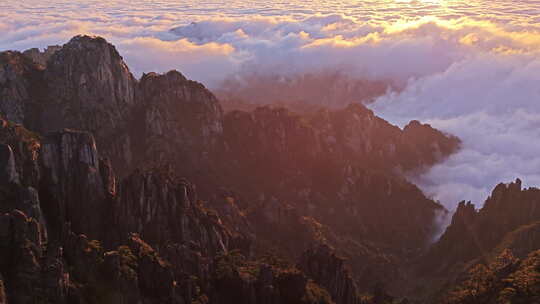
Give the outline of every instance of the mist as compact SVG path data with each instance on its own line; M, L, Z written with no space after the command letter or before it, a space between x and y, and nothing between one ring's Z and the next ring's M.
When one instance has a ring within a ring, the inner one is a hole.
M436 165L426 174L412 179L428 194L444 203L449 209L453 209L459 200L470 200L481 206L495 185L501 182L509 182L519 178L524 181L524 186L536 186L540 184L540 158L538 154L540 143L537 139L540 135L540 91L537 84L540 80L540 60L535 57L518 54L500 56L495 55L469 58L453 65L444 72L424 77L411 82L403 92L391 93L381 97L373 104L373 108L379 115L391 121L401 124L413 117L429 123L435 127L460 137L463 144L462 150L444 162Z

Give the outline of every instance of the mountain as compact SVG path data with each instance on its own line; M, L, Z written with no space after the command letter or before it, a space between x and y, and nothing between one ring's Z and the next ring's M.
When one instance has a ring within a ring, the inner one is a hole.
M446 303L537 303L540 299L540 263L538 252L540 248L540 211L540 188L522 188L522 181L517 179L509 184L501 183L495 187L481 209L477 210L471 202L461 202L453 216L451 223L438 241L431 246L416 265L417 282L431 282L423 287L429 289L423 294L430 294L433 302Z
M405 266L425 252L437 227L435 217L447 211L406 180L402 174L425 170L459 149L460 140L414 120L402 129L388 123L360 104L299 114L280 107L262 106L249 112L236 110L224 113L217 98L200 83L189 80L177 71L145 74L136 80L115 48L101 37L76 36L63 46L40 51L0 52L0 184L0 246L3 299L11 303L383 303L391 301L382 284L407 279Z

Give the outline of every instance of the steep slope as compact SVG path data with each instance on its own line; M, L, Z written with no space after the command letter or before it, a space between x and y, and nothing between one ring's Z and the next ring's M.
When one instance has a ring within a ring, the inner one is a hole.
M23 123L25 127L2 120L0 135L1 211L8 214L6 221L37 226L23 242L30 245L16 252L5 249L9 256L23 255L31 257L23 263L29 273L41 273L51 263L58 265L57 275L69 275L74 282L52 278L51 291L60 302L72 300L132 302L137 301L193 301L218 303L222 297L244 297L251 303L267 295L277 303L327 303L330 297L338 303L356 301L355 297L338 292L356 284L358 291L370 291L380 281L404 279L401 267L422 252L435 228L434 217L445 209L424 196L421 191L402 177L404 171L422 170L459 149L459 140L415 121L403 129L393 126L360 104L333 110L323 110L307 115L299 115L282 108L260 107L251 112L236 111L223 115L219 101L203 85L189 80L175 70L164 74L147 73L138 82L113 46L100 37L78 36L45 54L9 52L2 53L0 113ZM291 265L309 249L318 245L336 247L325 251L321 261L331 263L338 255L351 259L351 277L340 275L336 286L327 284L332 278L319 277L312 267L297 269ZM4 276L8 298L16 297L26 281L13 276L11 266L20 262L10 260L0 272ZM263 258L269 250L288 261L287 268L280 264L266 266ZM230 262L225 277L219 270L223 260ZM7 227L6 240L11 240L17 231ZM110 290L99 282L113 277ZM378 292L375 302L386 301L383 292ZM27 282L44 283L40 274ZM88 298L92 294L99 294L99 298Z
M355 304L360 303L360 297L356 286L352 278L348 272L344 267L344 260L336 256L331 248L326 245L320 245L306 251L301 258L299 264L299 268L303 270L307 275L313 278L318 283L328 289L332 296L338 303L351 304Z
M338 110L322 110L307 116L299 116L284 109L264 107L249 112L234 111L223 117L219 101L201 85L174 71L161 75L153 73L145 74L140 82L136 81L114 47L99 37L77 36L59 49L54 49L41 76L46 88L44 96L27 111L34 119L29 127L40 132L70 127L92 132L103 156L109 158L114 169L121 176L128 176L137 167L160 167L169 164L199 186L199 194L209 200L221 186L240 192L245 202L257 205L270 198L289 202L302 214L311 216L339 231L402 248L406 251L422 247L433 231L433 217L443 209L424 197L420 191L400 177L399 172L424 169L453 152L459 147L459 140L414 121L402 130L377 117L362 105L357 104ZM386 214L393 214L398 218L386 221ZM29 62L25 63L38 71L41 67ZM31 83L19 73L19 78ZM382 221L390 224L381 228Z
M404 131L375 116L372 112L360 105L352 105L342 110L322 111L307 119L281 108L260 107L251 113L237 111L226 114L224 125L224 134L227 150L222 155L224 168L220 171L226 174L222 184L233 189L240 189L247 200L263 202L274 197L279 201L288 201L302 214L313 216L318 220L335 228L340 232L374 240L377 234L386 242L404 248L419 248L432 232L432 220L437 212L443 212L443 207L424 197L420 190L393 172L405 169L426 167L456 149L459 141L453 137L448 137L426 125L412 123ZM426 133L431 136L411 137L410 132ZM386 217L391 213L395 218L388 222Z
M0 101L0 115L6 119L17 123L30 122L35 118L32 115L33 111L32 107L38 99L43 90L42 85L42 68L37 65L29 58L18 52L7 51L0 53Z
M476 265L469 270L463 282L452 288L443 298L442 303L462 304L464 303L491 304L514 303L519 304L540 303L540 251L533 251L527 256L521 259L514 257L510 250L503 251L503 252L487 265L481 264Z
M138 99L140 103L136 111L136 123L131 126L136 132L130 133L137 148L135 154L141 162L175 164L191 177L199 176L208 172L212 167L212 159L217 152L222 150L222 111L219 103L213 94L201 84L187 79L180 73L175 70L162 75L151 73L143 75L138 86L139 90Z
M536 188L522 189L521 182L518 178L515 182L497 185L479 211L469 202L461 202L453 216L451 224L440 238L429 250L418 265L419 282L427 282L426 287L430 290L424 290L423 294L431 294L433 302L466 303L520 303L533 303L538 289L536 280L537 264L537 255L536 250L540 249L539 225L540 215L538 208L540 201L540 190Z
M86 36L77 36L72 39L49 58L43 79L48 86L48 95L45 103L41 105L42 109L39 124L36 129L45 132L66 128L71 128L88 131L95 135L99 147L120 169L131 162L130 137L121 135L125 132L128 123L132 116L131 111L135 104L136 81L121 57L114 47L101 38L94 38Z
M35 135L22 127L2 120L0 155L1 164L0 219L0 269L5 295L10 303L191 303L195 301L202 303L230 303L219 300L244 290L254 304L272 292L275 303L333 303L325 290L319 287L298 270L281 268L256 261L245 261L255 269L261 269L260 280L255 284L244 276L244 263L223 264L225 259L241 252L249 253L249 239L241 233L232 233L215 212L207 209L197 199L197 194L189 182L176 179L166 169L138 171L118 183L107 162L100 158L93 138L89 133L67 130L43 136ZM244 281L244 289L232 290L224 287L237 284L238 280ZM230 270L231 274L223 275L223 266Z
M485 258L508 236L504 243L508 246L518 241L520 237L529 236L532 243L535 239L533 231L535 223L540 220L540 190L536 188L521 189L521 182L518 178L516 181L508 184L500 184L496 186L480 210L475 210L473 204L461 202L452 219L452 223L431 250L428 256L434 260L438 260L437 265L442 268L450 266L458 262L466 262L474 258ZM531 231L530 236L526 231ZM513 233L513 238L508 234ZM524 245L529 242L523 241ZM540 243L535 244L540 247Z

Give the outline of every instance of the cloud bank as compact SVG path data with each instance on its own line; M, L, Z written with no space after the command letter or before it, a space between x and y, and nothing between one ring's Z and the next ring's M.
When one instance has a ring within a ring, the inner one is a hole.
M0 49L24 49L64 43L76 34L93 34L103 36L116 46L136 75L151 71L164 72L175 67L190 78L201 81L217 92L255 102L283 101L290 99L333 105L371 100L374 111L391 122L401 125L412 119L422 120L463 139L463 150L414 180L425 192L453 209L459 200L471 200L480 206L491 189L499 182L521 178L526 185L540 185L540 25L538 4L522 1L512 3L475 1L375 1L362 5L355 1L327 1L315 5L304 2L268 5L260 1L249 2L233 0L224 8L217 2L207 1L181 5L172 0L148 1L77 1L55 0L49 2L5 0L0 6Z
M410 83L404 91L380 97L373 106L376 112L389 120L402 124L409 118L414 117L427 122L438 128L459 136L463 142L463 150L452 156L446 161L433 167L428 173L414 180L423 187L425 192L446 203L447 207L454 208L459 200L466 199L481 205L495 185L501 182L508 182L518 178L523 179L525 186L540 186L540 88L540 60L537 56L511 55L486 55L472 57L454 64L443 72L421 78Z

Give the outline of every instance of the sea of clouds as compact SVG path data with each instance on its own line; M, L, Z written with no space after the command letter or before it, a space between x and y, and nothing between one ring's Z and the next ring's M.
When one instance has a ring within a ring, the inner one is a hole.
M136 76L151 71L163 72L175 68L190 78L201 81L214 90L235 90L245 98L256 99L259 91L262 99L275 87L286 93L273 98L297 98L317 102L319 96L326 103L343 104L354 100L365 102L379 115L395 124L402 125L415 118L462 138L463 149L421 176L411 177L426 193L452 209L462 200L471 200L480 206L496 184L521 178L526 186L540 186L540 20L540 4L536 1L327 1L323 2L309 1L280 3L265 1L174 1L170 0L150 1L76 1L56 0L47 2L6 0L0 4L0 50L13 49L20 50L64 43L75 35L84 33L103 36L116 46ZM374 94L361 96L357 92L374 87Z

